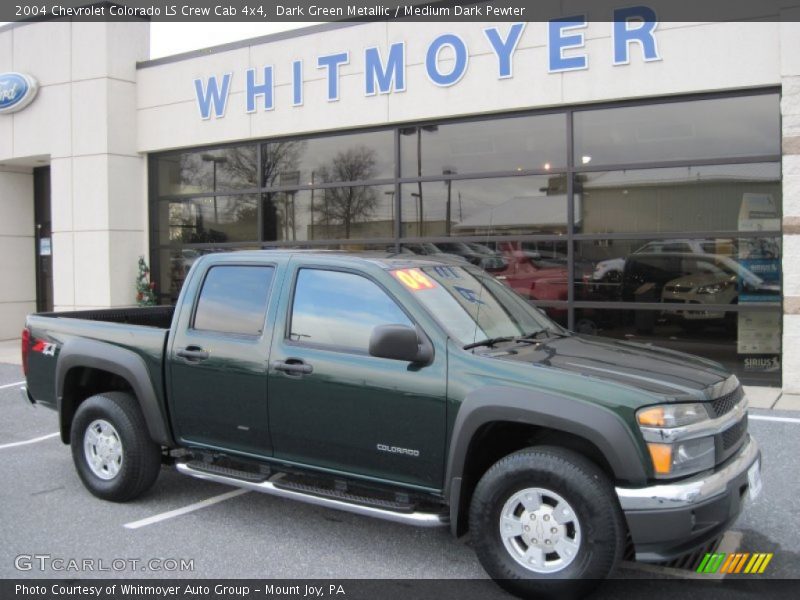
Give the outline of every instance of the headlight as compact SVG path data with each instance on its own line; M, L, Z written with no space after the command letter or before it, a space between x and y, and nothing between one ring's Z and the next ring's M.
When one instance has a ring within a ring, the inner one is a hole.
M656 476L673 478L698 472L715 467L715 446L713 437L703 437L673 444L647 443Z
M715 445L713 436L699 437L688 439L676 439L676 430L697 424L710 419L704 404L694 403L683 404L679 403L642 408L637 413L637 421L647 444L656 478L676 478L712 468L715 464Z
M732 283L725 281L727 282L723 282L702 286L698 287L696 291L697 294L717 294L725 290Z
M692 424L708 419L708 414L704 406L698 403L690 404L674 404L649 407L642 409L637 412L637 421L641 427L658 428L673 428Z

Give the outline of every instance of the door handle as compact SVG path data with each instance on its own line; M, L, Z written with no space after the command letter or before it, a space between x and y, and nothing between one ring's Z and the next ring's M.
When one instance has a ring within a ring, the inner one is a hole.
M189 346L183 349L179 349L176 353L177 356L184 358L190 361L201 361L209 358L210 355L208 351L203 350L200 346Z
M283 372L289 375L297 375L310 374L314 371L312 365L306 363L300 359L293 359L291 358L284 361L275 361L271 363L274 370Z

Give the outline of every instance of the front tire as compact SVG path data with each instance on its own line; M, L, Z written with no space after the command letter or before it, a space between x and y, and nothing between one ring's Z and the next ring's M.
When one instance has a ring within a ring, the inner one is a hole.
M73 459L77 472L86 488L94 495L105 500L124 502L138 497L151 487L159 474L161 461L161 448L150 439L144 418L134 397L126 392L109 392L90 397L80 404L72 423L70 440Z
M523 597L555 597L576 596L587 592L615 568L623 554L625 535L624 519L611 481L594 463L572 451L555 447L536 447L518 451L498 461L482 477L473 494L469 515L472 544L483 567L507 591Z

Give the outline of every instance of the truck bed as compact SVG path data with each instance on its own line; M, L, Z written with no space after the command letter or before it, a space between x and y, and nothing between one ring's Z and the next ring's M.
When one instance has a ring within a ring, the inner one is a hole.
M28 388L33 397L44 405L56 406L55 370L57 357L65 347L82 340L101 342L132 351L143 360L160 402L163 402L163 360L166 342L169 333L174 307L170 306L136 307L42 313L29 315L26 322L33 346L41 350L29 352ZM52 353L45 351L47 346L36 345L36 341L54 346Z

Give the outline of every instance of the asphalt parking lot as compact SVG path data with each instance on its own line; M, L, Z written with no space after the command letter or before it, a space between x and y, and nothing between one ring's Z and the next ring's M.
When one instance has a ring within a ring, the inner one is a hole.
M18 366L0 364L0 508L0 578L128 577L279 578L325 579L384 578L485 579L486 575L466 542L454 540L447 530L418 529L262 495L189 478L165 467L155 487L143 497L126 505L98 501L85 490L74 471L70 451L57 437L57 414L47 409L30 407L21 400L18 389L23 376ZM751 410L750 431L762 446L764 493L747 507L733 529L742 533L740 551L775 553L764 578L800 579L800 487L796 460L800 453L800 413ZM48 555L53 559L92 559L114 567L113 572L85 571L78 574L59 570L48 560L44 569L38 559L18 559L30 555ZM484 598L509 597L488 581L476 581ZM166 559L192 561L191 570L156 570L177 566ZM623 569L616 576L623 578L642 578L638 571Z

